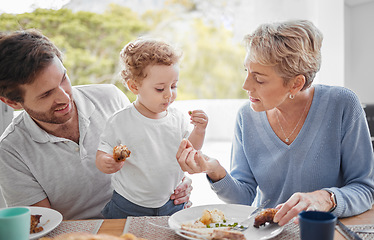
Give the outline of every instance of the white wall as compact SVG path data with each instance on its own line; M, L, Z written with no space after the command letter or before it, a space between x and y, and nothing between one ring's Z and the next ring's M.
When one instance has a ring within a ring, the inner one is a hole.
M279 0L250 0L239 2L243 6L237 10L239 11L234 20L235 37L241 40L243 36L253 31L259 24L267 22L281 21L295 19L306 19L311 21L323 32L324 38L322 49L322 66L320 72L316 75L315 83L344 86L344 0Z
M374 78L373 74L374 70L374 62L373 58L374 54L374 25L373 27L374 19L374 1L366 1L366 2L353 6L345 5L345 28L346 32L345 34L346 42L345 51L346 49L345 68L345 86L353 90L359 96L361 103L374 103Z
M330 85L344 86L344 11L344 0L320 0L315 2L318 4L317 9L316 26L322 31L324 38L322 45L322 64L320 72L317 75L315 82Z

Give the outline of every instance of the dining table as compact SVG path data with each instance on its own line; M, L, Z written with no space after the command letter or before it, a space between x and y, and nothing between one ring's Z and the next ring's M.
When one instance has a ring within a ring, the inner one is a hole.
M106 234L116 236L121 236L124 232L128 232L136 234L137 228L144 228L144 221L155 220L155 219L162 220L167 227L167 216L162 217L137 217L125 219L104 219L101 224L96 234ZM354 216L346 218L340 218L339 220L352 230L356 228L365 227L369 227L374 229L374 206L373 208L359 215ZM299 239L298 225L293 223L287 223L291 226L288 234L292 232L293 236L291 239ZM160 231L161 236L165 236L165 238L161 237L158 239L183 239L179 236L175 235L175 238L170 235L175 233L169 233L168 237L162 233L166 229L159 228L155 228L154 231ZM334 238L334 240L342 240L347 239L341 232L341 231L336 228ZM370 233L368 234L358 234L363 239L374 239L374 233ZM290 239L289 236L282 236L282 234L287 234L283 232L273 239ZM129 224L130 220L132 220L133 225L129 228L128 224ZM74 219L69 221L62 221L65 222L74 222ZM91 221L89 220L79 220L82 221ZM143 236L137 236L140 237L145 237ZM140 221L133 221L138 220Z

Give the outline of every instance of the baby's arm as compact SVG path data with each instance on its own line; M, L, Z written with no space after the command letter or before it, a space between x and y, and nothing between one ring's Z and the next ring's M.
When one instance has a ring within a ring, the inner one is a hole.
M102 172L107 174L111 174L116 172L120 170L122 167L124 163L124 161L117 161L114 159L112 154L109 154L105 152L98 150L96 156L96 167Z
M190 111L189 113L191 117L191 123L194 124L194 128L190 135L188 139L196 150L200 150L202 148L205 136L205 132L208 122L208 118L204 111L200 110L193 110L195 111Z

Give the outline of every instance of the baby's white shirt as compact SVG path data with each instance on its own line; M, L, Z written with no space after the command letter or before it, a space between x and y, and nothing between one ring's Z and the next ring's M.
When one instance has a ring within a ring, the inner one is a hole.
M182 179L184 174L179 165L176 158L177 151L182 139L189 137L188 124L187 120L181 112L174 108L169 107L167 114L164 118L158 119L151 119L144 116L137 111L132 103L127 107L117 112L109 118L99 144L99 150L112 154L114 146L121 144L126 145L131 152L130 157L126 159L122 169L115 173L112 177L112 183L114 190L131 202L144 207L153 208L157 208L162 206L169 200L171 195Z

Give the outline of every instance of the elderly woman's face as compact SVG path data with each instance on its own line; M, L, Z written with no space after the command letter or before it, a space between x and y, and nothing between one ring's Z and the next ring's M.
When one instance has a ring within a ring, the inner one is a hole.
M284 80L276 72L273 67L269 66L265 66L260 64L248 61L248 58L246 57L244 65L247 72L247 76L243 85L243 89L247 91L251 104L252 109L257 112L270 110L282 104L288 97L290 88L284 85Z

